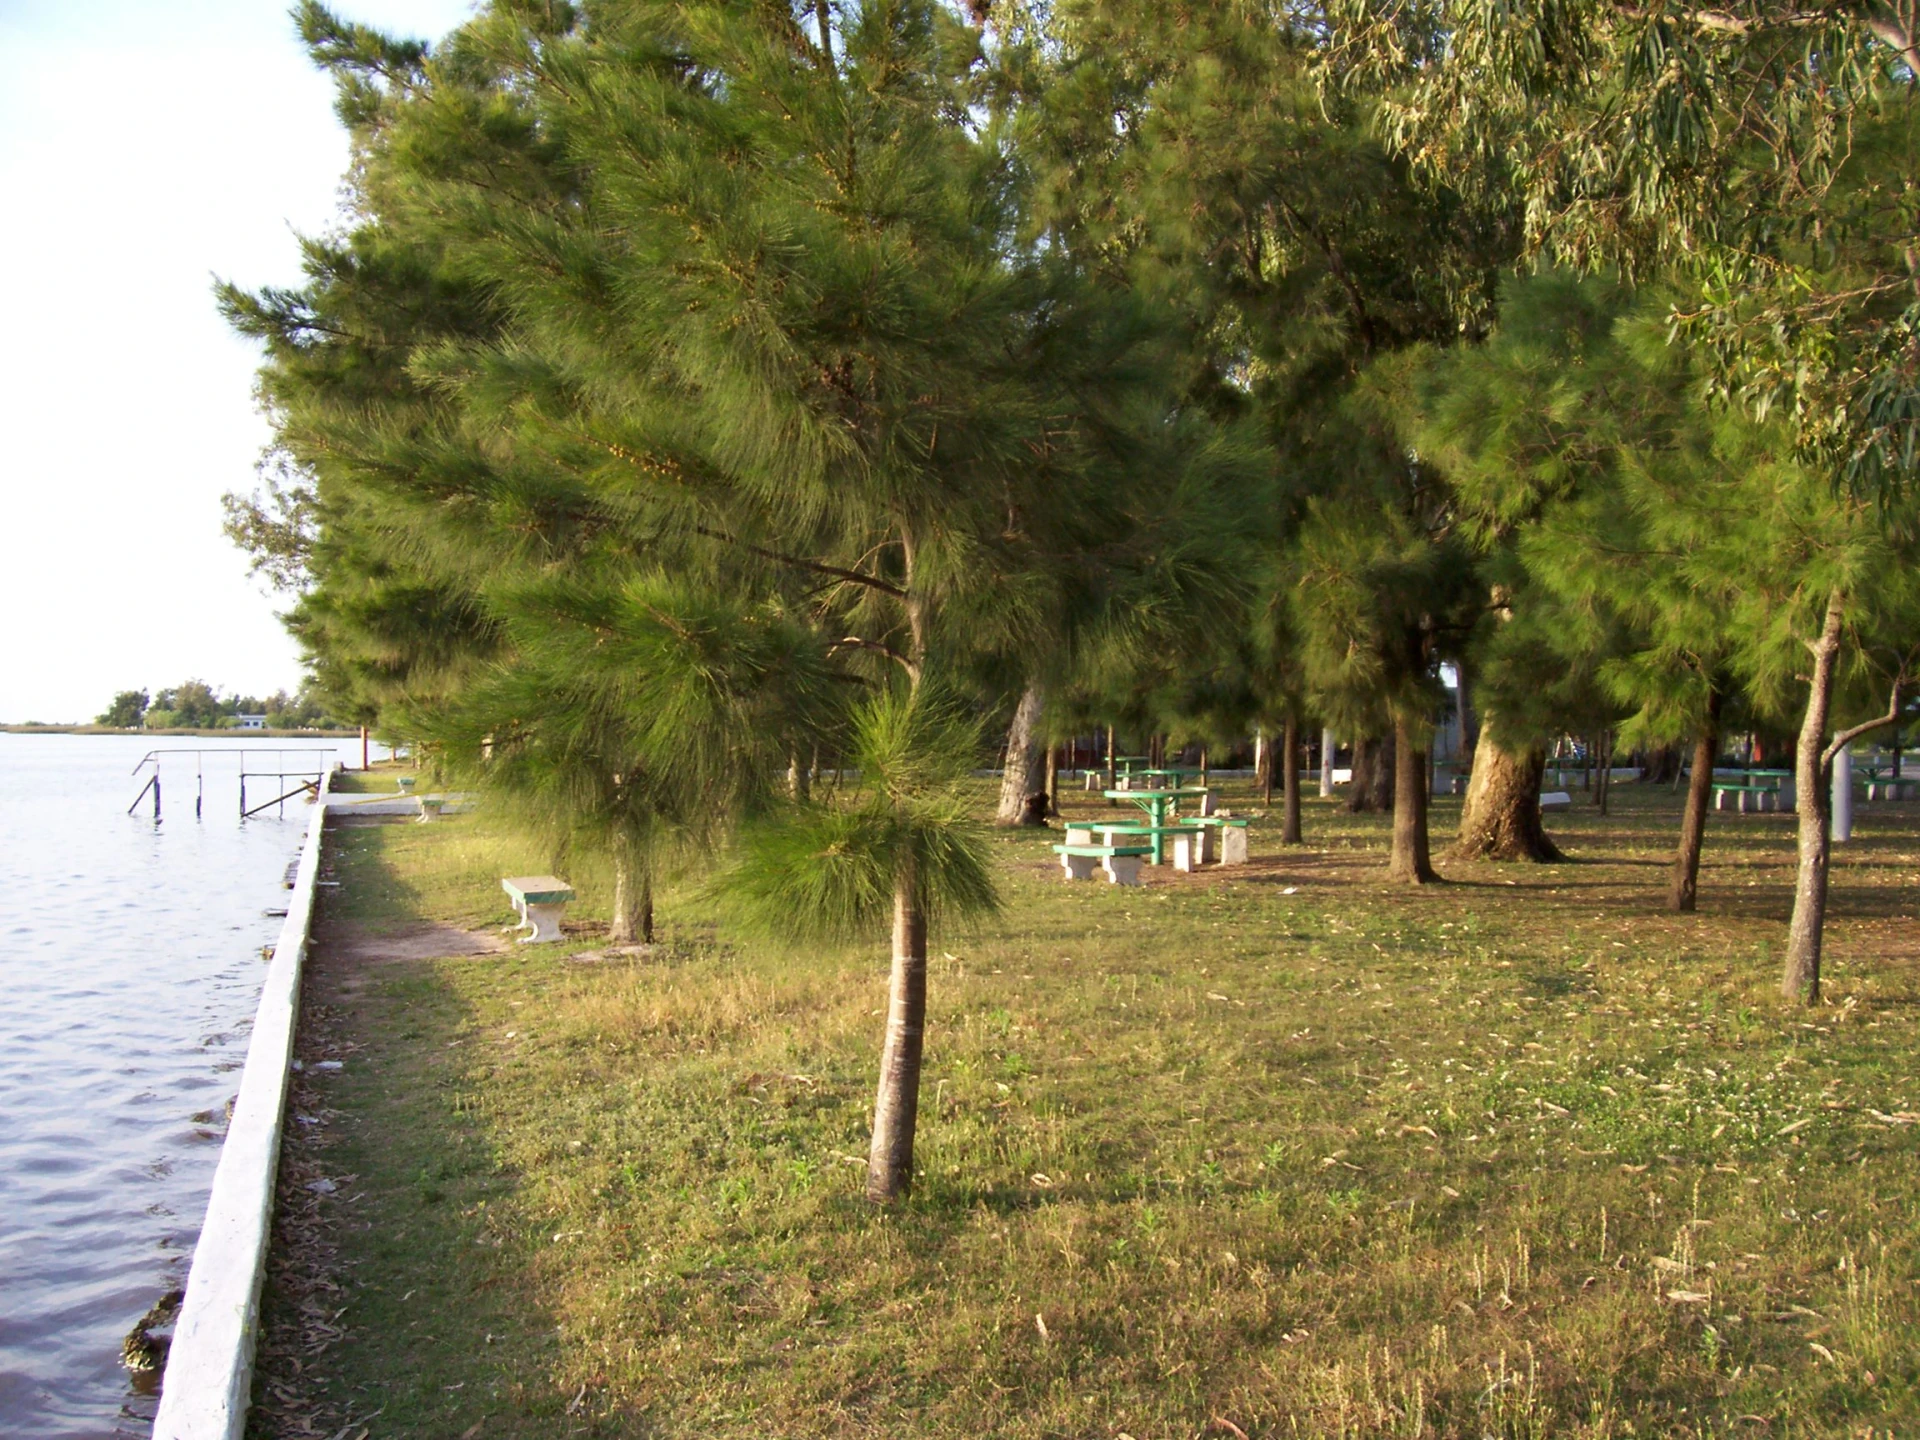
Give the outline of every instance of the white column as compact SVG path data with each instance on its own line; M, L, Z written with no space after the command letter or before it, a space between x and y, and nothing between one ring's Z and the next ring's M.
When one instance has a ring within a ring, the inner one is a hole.
M1843 748L1835 756L1832 768L1832 800L1830 816L1830 837L1835 842L1848 842L1851 837L1853 813L1852 767L1850 751Z
M1319 793L1323 798L1333 796L1333 770L1336 751L1336 743L1334 732L1329 728L1323 728L1321 740L1321 755L1319 779Z

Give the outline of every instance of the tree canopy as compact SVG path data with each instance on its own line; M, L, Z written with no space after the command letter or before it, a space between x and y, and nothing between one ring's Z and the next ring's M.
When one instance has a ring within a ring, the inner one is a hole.
M1891 7L1797 13L1569 5L1521 14L1475 4L1172 8L1115 0L955 9L936 0L493 2L436 45L385 37L304 0L296 19L354 143L340 225L306 241L298 287L219 291L228 319L264 348L259 391L275 432L258 493L229 499L228 531L278 587L325 702L416 746L554 847L605 854L617 878L615 938L651 938L656 880L694 877L741 928L799 943L893 936L893 969L867 1190L887 1202L911 1188L930 929L996 908L993 868L961 796L972 770L1005 757L1001 819L1028 818L1055 742L1083 736L1214 754L1282 738L1287 843L1301 840L1300 739L1335 727L1391 801L1395 879L1438 880L1427 832L1432 735L1462 691L1484 715L1457 857L1551 858L1538 804L1546 746L1568 734L1694 749L1694 783L1675 861L1674 908L1692 908L1712 768L1733 725L1800 726L1801 873L1786 988L1816 992L1826 856L1825 775L1842 736L1902 703L1920 605L1914 577L1913 40Z

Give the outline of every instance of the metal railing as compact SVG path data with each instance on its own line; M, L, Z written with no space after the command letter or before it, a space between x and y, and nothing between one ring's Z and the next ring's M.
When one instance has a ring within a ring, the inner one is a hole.
M161 758L168 756L194 756L196 790L194 804L195 818L203 817L206 756L239 756L239 816L243 820L274 806L284 807L285 801L303 795L317 795L321 778L331 767L339 746L276 747L225 746L215 747L154 749L145 754L130 773L137 776L151 765L153 771L126 811L131 816L151 794L154 821L162 818ZM247 781L274 778L281 786L281 793L250 808L247 803ZM287 765L287 756L319 756L311 767L303 764ZM251 757L272 757L273 768L248 768ZM289 778L300 782L286 789Z

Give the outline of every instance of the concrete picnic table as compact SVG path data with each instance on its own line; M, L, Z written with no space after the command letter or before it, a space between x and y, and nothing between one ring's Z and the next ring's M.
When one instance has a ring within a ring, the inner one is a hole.
M1212 792L1206 787L1181 787L1176 788L1141 790L1108 790L1103 793L1108 799L1129 801L1147 812L1152 826L1156 831L1167 826L1169 814L1177 814L1180 799L1200 799ZM1157 866L1164 863L1164 843L1162 834L1153 833L1151 863Z
M1196 767L1150 767L1132 770L1130 778L1145 778L1151 780L1167 779L1173 781L1176 786L1186 777L1203 773Z

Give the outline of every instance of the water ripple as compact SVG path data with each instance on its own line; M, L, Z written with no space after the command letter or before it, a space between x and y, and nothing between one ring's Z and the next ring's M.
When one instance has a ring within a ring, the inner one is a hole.
M283 903L282 875L301 842L309 812L303 804L239 825L233 761L208 762L206 820L195 822L190 804L159 823L122 813L138 782L128 774L151 745L144 738L0 735L0 893L33 898L0 932L0 991L10 998L0 1018L0 1328L0 1438L70 1440L148 1434L155 1400L131 1385L119 1362L121 1337L161 1294L183 1282L224 1130L224 1098L234 1093L264 969L259 956L282 922L262 912Z

